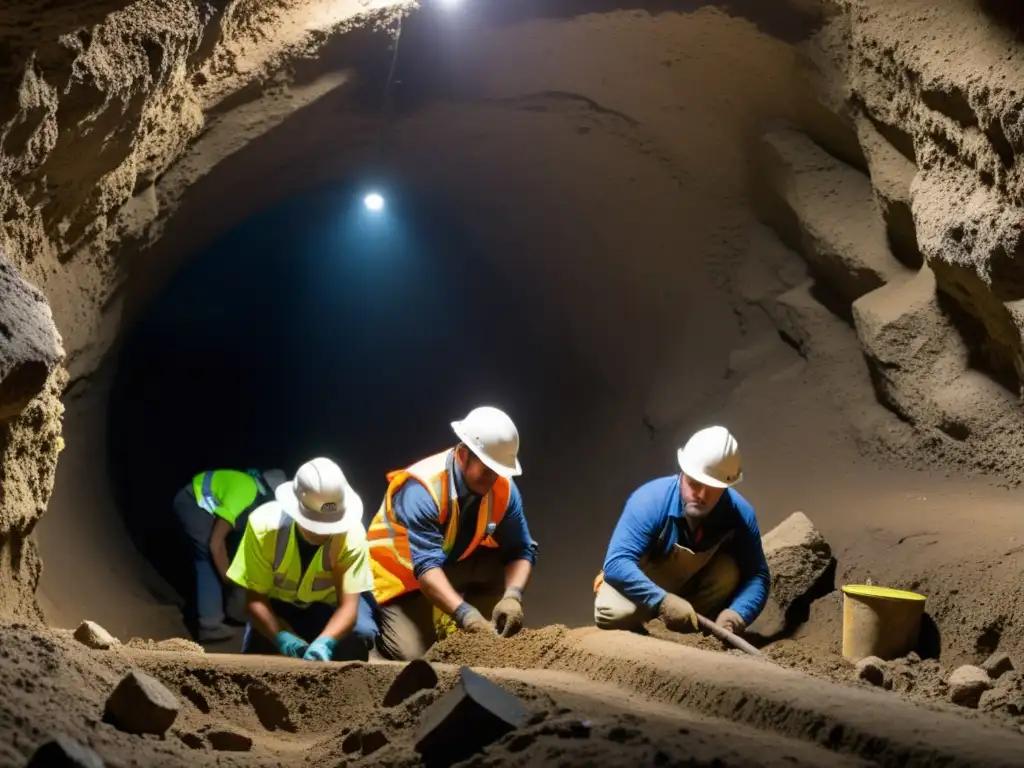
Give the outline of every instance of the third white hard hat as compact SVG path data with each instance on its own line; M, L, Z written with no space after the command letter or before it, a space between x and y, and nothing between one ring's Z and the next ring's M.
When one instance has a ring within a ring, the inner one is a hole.
M500 476L506 478L520 475L522 470L518 455L520 441L517 428L509 416L499 409L485 406L473 409L463 420L452 422L451 426L458 437L482 462Z
M681 471L694 480L709 486L723 488L730 487L742 481L741 457L736 440L726 428L721 426L713 426L696 432L677 453L677 458Z

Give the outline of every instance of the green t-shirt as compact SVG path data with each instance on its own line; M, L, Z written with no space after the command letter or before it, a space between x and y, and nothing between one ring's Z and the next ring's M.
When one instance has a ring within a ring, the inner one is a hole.
M222 518L234 527L240 515L250 508L257 499L260 491L259 486L255 479L246 472L224 469L196 475L193 479L193 490L199 505L216 516ZM206 474L211 475L208 487L210 498L207 505L203 487Z

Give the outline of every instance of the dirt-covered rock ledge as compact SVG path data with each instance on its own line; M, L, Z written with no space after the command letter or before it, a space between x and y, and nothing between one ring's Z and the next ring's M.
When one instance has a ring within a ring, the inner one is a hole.
M762 177L762 215L808 264L813 281L778 298L774 314L784 332L807 345L813 321L799 296L813 294L856 330L878 397L911 428L873 424L867 439L889 443L895 455L923 463L988 473L1009 484L1019 484L1023 467L1024 417L1018 397L1024 394L1024 168L1019 159L1024 150L1024 46L1020 33L1020 12L1001 2L906 0L825 0L830 20L803 50L808 79L823 110L801 125L767 128L757 151Z

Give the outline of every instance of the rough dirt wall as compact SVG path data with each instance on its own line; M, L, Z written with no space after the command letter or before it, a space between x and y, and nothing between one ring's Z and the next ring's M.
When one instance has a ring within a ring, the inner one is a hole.
M0 604L5 612L38 617L34 594L41 566L29 534L49 501L60 446L61 396L67 382L92 372L120 330L124 284L151 266L129 257L160 236L162 223L177 207L183 193L222 159L293 111L350 80L344 62L336 62L332 77L321 77L314 55L329 42L353 37L355 48L385 25L396 3L355 0L241 0L229 2L158 0L111 2L80 0L55 10L53 4L25 1L0 8L0 204L0 484ZM215 140L203 155L168 172L198 136L214 134ZM257 123L245 124L243 105L260 104ZM243 116L218 134L224 114Z
M1024 317L1024 175L1018 157L1024 148L1024 97L1019 90L1024 61L1019 12L1007 4L969 0L888 2L880 0L829 0L830 21L802 51L819 106L800 127L776 125L765 131L756 151L761 212L787 245L807 261L812 280L778 298L770 308L780 327L808 354L814 354L809 307L823 302L856 331L878 396L908 427L865 423L861 439L914 462L988 473L1008 484L1019 484L1024 460L1019 451L1024 428L1019 402L1024 374L1021 340Z

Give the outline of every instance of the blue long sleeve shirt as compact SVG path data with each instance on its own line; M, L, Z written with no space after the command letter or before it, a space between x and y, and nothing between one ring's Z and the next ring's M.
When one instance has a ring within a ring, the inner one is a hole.
M770 587L770 576L753 507L735 490L727 489L702 525L702 535L699 543L692 542L684 515L679 475L655 479L641 486L629 497L612 536L604 564L604 580L632 601L656 613L666 593L641 571L640 562L644 556L655 559L667 556L677 543L697 552L709 550L732 530L733 536L721 549L734 557L740 572L740 583L730 606L749 625L764 609Z
M453 470L460 517L457 535L451 552L446 555L443 550L444 530L438 520L439 510L428 490L420 483L414 480L407 481L394 496L393 505L398 522L407 529L415 578L419 579L425 571L456 562L467 550L475 533L481 498L466 487L460 468L455 464ZM507 563L520 559L535 563L537 546L531 537L523 510L521 494L513 481L511 485L509 502L506 512L492 534L502 560Z

